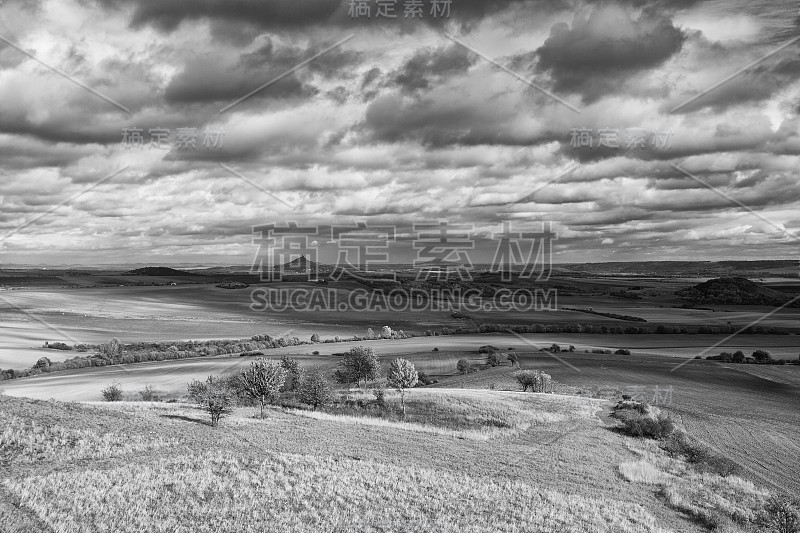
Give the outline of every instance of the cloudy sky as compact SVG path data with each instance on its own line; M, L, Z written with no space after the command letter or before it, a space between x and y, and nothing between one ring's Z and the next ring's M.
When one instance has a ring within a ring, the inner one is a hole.
M255 254L252 226L272 223L393 225L407 244L413 223L440 221L472 225L479 241L500 231L505 220L522 229L552 221L557 262L640 260L797 258L800 229L800 41L784 46L800 33L800 7L796 1L621 0L600 2L519 0L452 0L449 17L431 15L431 0L421 0L423 17L403 17L412 0L397 0L394 19L378 15L378 4L369 1L371 17L352 17L346 0L2 0L0 12L0 263L249 263ZM126 128L142 129L142 147L123 134ZM754 61L756 65L709 92L712 87ZM185 145L196 131L195 148Z

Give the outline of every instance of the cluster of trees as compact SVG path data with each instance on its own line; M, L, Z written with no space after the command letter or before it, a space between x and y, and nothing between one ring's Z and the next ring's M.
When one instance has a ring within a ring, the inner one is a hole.
M709 356L705 358L708 360L714 360L726 363L745 363L768 364L800 364L800 355L796 361L788 361L784 359L774 359L771 353L765 350L760 349L755 351L748 357L740 350L733 352L723 352L716 356Z
M553 382L551 376L538 370L521 370L513 374L516 380L522 388L523 392L525 392L530 388L532 392L539 393L553 393Z
M217 426L221 418L230 414L244 400L251 400L260 406L260 417L264 418L266 406L275 403L279 400L281 393L293 394L303 403L316 409L331 402L333 398L333 391L328 381L321 372L305 373L297 361L284 355L279 363L262 358L252 361L249 367L241 373L228 376L209 376L205 381L195 380L187 385L188 398L206 411L210 416L212 426Z
M268 335L257 335L248 340L225 340L191 341L168 343L162 342L123 344L116 338L104 344L88 347L95 350L95 354L84 356L77 356L67 360L53 363L48 360L45 365L41 358L32 368L17 370L0 370L0 381L32 376L40 374L81 368L155 361L160 361L251 352L267 349L305 344L310 344L295 338L274 338Z
M260 358L253 361L245 371L231 376L210 376L204 381L195 380L187 385L189 399L201 406L210 416L212 426L217 426L221 418L231 413L244 398L260 405L260 416L264 418L265 406L279 402L281 395L293 397L315 410L333 403L334 396L332 387L322 372L305 373L297 360L284 356L279 363ZM372 348L358 345L342 356L335 374L336 381L343 384L366 385L382 377L380 363ZM405 391L420 384L420 375L410 361L398 358L390 363L386 376L388 385L400 392L402 414L406 412ZM424 374L422 379L429 380Z
M425 336L454 335L484 333L553 333L622 334L728 334L737 332L742 328L734 325L704 326L693 327L681 326L614 326L574 323L521 325L517 324L483 323L477 326L462 325L452 329L445 327L440 331L432 330L425 330ZM743 330L742 334L759 335L787 335L797 332L797 328L780 328L765 326L750 326Z

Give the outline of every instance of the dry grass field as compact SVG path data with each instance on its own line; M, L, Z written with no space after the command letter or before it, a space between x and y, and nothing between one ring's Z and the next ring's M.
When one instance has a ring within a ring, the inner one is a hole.
M623 465L642 460L642 442L610 431L597 409L609 407L598 400L502 392L437 390L418 393L443 396L456 403L515 408L514 418L527 412L533 425L483 442L453 434L420 432L408 427L362 425L337 416L318 420L280 409L270 409L265 420L256 419L252 408L241 408L218 428L210 428L203 413L188 404L126 403L84 405L0 397L0 415L12 421L13 437L0 443L4 467L0 489L0 531L53 533L169 531L288 531L565 532L698 532L704 530L649 486L626 480ZM679 495L695 488L686 465L674 478ZM22 445L38 425L49 427L47 444ZM656 447L648 457L658 467L665 458ZM134 438L122 454L114 443ZM47 448L46 455L31 454L32 448ZM744 493L738 491L728 501L740 501ZM88 456L76 450L107 451Z
M742 467L746 476L763 485L796 492L800 487L800 411L797 407L800 396L800 366L792 365L763 367L759 365L726 365L715 362L694 360L676 370L677 359L640 356L624 356L575 353L559 354L560 361L545 353L519 351L522 367L540 369L552 375L565 391L587 394L598 393L610 398L626 392L639 394L647 402L670 400L663 408L681 424L689 434L734 460ZM508 367L499 367L491 370L443 379L439 386L488 388L489 383L500 389L515 389L516 385Z

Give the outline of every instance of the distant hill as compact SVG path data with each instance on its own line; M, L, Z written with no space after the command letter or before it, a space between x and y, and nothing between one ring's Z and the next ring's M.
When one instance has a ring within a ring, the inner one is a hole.
M748 279L739 277L713 279L676 292L677 296L694 304L760 305L781 306L792 298L781 292L770 289ZM800 301L794 303L791 307L800 307Z
M157 276L161 277L178 276L195 276L196 274L189 272L166 267L145 267L129 271L124 274L129 275Z
M307 259L304 255L300 257L281 265L276 265L273 270L284 272L299 272L297 273L314 272L320 273L323 272L333 272L333 267Z

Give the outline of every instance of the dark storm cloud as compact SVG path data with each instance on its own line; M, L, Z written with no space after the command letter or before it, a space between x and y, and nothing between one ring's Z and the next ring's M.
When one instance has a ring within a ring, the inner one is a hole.
M418 142L428 147L439 147L459 144L464 146L485 145L532 146L553 140L553 134L534 131L522 131L512 126L522 111L514 105L494 102L492 106L478 105L473 101L453 93L446 99L439 94L435 97L405 98L398 95L384 95L374 100L368 107L365 115L364 132L372 141L395 142L407 140Z
M452 45L448 47L441 47L437 49L420 49L392 76L392 82L400 87L403 92L413 92L417 90L424 90L430 88L432 82L450 77L467 71L477 60L477 56L460 46Z
M456 0L452 1L450 17L434 17L430 15L430 4L425 2L423 19L404 19L403 2L397 4L397 19L375 18L376 7L372 5L373 19L354 19L348 15L348 0L133 0L97 0L98 4L108 9L121 10L133 5L130 23L132 27L151 25L165 31L172 31L185 21L208 19L218 21L229 21L251 25L271 31L294 31L318 26L362 27L382 24L405 28L418 27L420 22L429 25L443 25L452 22L469 25L501 12L512 9L524 9L533 14L549 13L561 9L569 9L569 3L561 0ZM232 35L229 30L220 27L221 34L228 37Z
M555 92L581 93L585 101L592 102L618 87L621 80L639 71L651 69L660 65L680 50L687 37L665 17L645 14L634 20L626 11L614 6L597 8L586 14L580 14L575 17L571 27L565 23L558 23L551 28L550 36L536 52L538 68L551 74Z
M324 45L315 45L306 50L298 47L279 47L269 41L251 53L243 54L235 64L228 64L213 55L197 56L188 60L182 72L172 79L165 91L165 99L171 103L186 103L231 100L242 96L285 73L306 59L313 56L323 49ZM333 50L315 59L306 67L309 72L319 74L326 78L344 76L346 68L358 63L359 55L353 51ZM301 82L298 74L291 74L265 88L252 98L307 98L319 92L311 84Z

